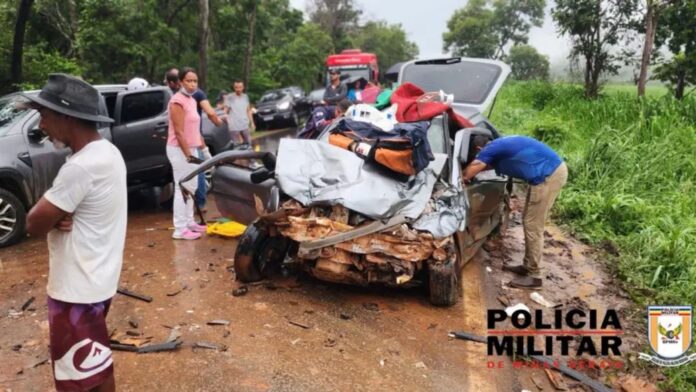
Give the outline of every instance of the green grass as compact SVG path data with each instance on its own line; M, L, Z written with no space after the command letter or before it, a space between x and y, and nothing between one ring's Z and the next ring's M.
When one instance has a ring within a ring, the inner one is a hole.
M681 305L696 304L696 97L689 97L683 102L675 101L662 86L650 87L646 99L637 99L634 86L609 86L598 100L591 101L583 98L581 86L535 82L519 82L506 85L499 95L492 121L505 134L526 134L546 142L563 156L569 167L569 181L554 208L555 220L571 228L578 237L594 245L618 249L618 256L607 256L607 260L615 269L624 285L640 305ZM696 391L696 363L668 370L668 380L661 385L665 390Z
M603 92L607 95L611 95L617 93L625 93L633 96L637 95L637 87L633 84L620 84L609 84L604 87ZM663 85L656 84L646 86L646 96L655 98L664 96L672 93L667 87Z

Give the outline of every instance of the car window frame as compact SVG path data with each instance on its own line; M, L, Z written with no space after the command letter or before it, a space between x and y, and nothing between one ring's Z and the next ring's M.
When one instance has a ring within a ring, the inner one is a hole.
M118 93L115 108L115 125L125 125L137 123L154 119L166 112L169 99L167 93L161 88L157 88L131 91L123 91ZM124 102L127 97L132 96L146 94L151 94L154 93L161 93L163 98L161 110L155 115L128 121L123 121L124 107Z

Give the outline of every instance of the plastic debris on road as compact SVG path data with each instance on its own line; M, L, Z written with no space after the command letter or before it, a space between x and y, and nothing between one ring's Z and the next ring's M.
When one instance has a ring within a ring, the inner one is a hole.
M213 223L208 225L206 230L207 234L212 235L210 234L219 235L225 237L237 237L241 235L245 230L246 226L240 223L233 221L226 222L219 222Z

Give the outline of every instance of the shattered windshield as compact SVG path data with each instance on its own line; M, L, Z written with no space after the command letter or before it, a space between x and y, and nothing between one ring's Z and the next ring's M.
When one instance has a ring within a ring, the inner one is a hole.
M446 62L442 61L432 62L423 61L410 64L405 67L403 71L402 82L410 82L420 87L425 91L437 91L442 90L448 94L454 94L455 102L469 104L480 104L484 102L492 90L502 71L501 67L495 64L461 61Z
M15 107L16 103L23 102L27 100L17 94L0 98L0 137L5 135L12 128L14 124L19 122L29 114L31 110L22 109L18 109Z

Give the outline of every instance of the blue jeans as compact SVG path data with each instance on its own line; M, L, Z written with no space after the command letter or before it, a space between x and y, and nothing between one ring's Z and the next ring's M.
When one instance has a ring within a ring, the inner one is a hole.
M195 200L196 204L199 208L203 208L206 203L206 197L207 189L205 177L205 173L203 172L198 175L198 186L195 195ZM203 153L199 148L198 155L199 158L204 159Z

